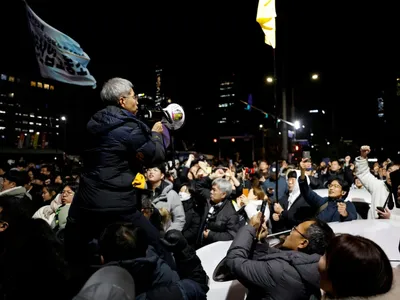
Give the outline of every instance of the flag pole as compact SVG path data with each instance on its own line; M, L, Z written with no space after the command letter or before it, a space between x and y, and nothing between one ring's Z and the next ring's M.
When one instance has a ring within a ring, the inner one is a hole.
M279 117L278 100L277 93L278 87L277 82L278 84L277 73L277 65L276 52L276 48L273 48L273 70L275 82L274 83L274 94L275 110L275 114L277 117L276 121L275 119L276 133L276 137L279 138ZM275 203L278 203L278 199L279 177L280 170L279 163L279 144L277 140L276 149L276 169L275 173L276 177L276 189L274 195L275 193Z
M275 124L276 130L276 136L279 137L279 130L280 112L278 106L278 90L277 83L281 84L278 80L277 63L276 40L276 22L275 20L277 16L275 4L275 0L259 0L258 4L256 20L260 25L264 33L265 37L265 43L269 45L273 48L273 69L275 82L274 83L274 99L275 107L274 111L276 116ZM276 146L276 192L275 190L276 202L278 199L278 188L279 170L280 172L279 163L279 144L277 141ZM286 109L282 112L284 113L283 118L286 119ZM287 130L283 133L287 135ZM285 121L285 128L287 123ZM282 94L283 98L286 97Z

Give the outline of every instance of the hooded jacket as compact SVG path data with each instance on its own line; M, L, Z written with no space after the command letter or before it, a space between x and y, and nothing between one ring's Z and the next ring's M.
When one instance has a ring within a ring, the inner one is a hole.
M183 206L179 196L173 189L173 184L165 179L157 189L159 189L159 193L148 191L148 194L144 193L142 197L149 197L151 200L153 205L159 210L164 207L171 215L172 222L168 227L166 231L174 229L181 231L183 230L185 223L185 214Z
M160 162L166 157L161 134L153 132L133 114L126 110L115 106L109 106L95 114L87 124L87 146L83 156L84 168L82 174L78 191L71 206L69 216L74 218L78 215L77 208L93 211L136 211L136 193L132 186L132 182L137 174L146 164Z
M283 251L276 249L272 249L272 253L260 256L255 260L248 259L256 231L254 227L247 225L240 230L227 253L226 261L226 265L233 274L249 291L247 299L250 300L258 299L293 300L309 299L313 295L320 297L318 264L320 256L317 254L310 255L296 251Z

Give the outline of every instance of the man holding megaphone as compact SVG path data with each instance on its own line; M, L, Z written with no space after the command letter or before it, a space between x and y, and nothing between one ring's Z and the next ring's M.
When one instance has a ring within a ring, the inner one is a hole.
M83 156L84 167L81 176L79 189L75 196L69 212L68 222L65 234L65 242L67 251L72 260L82 257L82 247L86 247L89 241L98 237L105 227L111 223L119 221L132 223L146 230L150 245L158 244L159 233L145 218L137 208L137 194L140 183L136 183L135 177L141 178L140 174L145 166L149 164L160 163L165 160L165 149L162 136L163 130L161 122L155 123L152 130L135 116L138 110L138 98L130 81L120 78L112 78L105 83L101 91L100 95L106 107L94 114L87 125L87 134L86 138L87 146ZM73 256L74 250L78 251Z

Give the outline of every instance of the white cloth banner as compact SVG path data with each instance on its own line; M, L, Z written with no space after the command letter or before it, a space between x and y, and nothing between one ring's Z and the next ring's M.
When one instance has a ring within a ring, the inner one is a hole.
M30 28L34 40L36 55L42 77L48 78L62 82L72 84L84 86L91 86L96 87L96 80L89 72L87 68L90 58L82 49L78 43L68 36L47 24L34 13L30 7L26 4L27 15Z

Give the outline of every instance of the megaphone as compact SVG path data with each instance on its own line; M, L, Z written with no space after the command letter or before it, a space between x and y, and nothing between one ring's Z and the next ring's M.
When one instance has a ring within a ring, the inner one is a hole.
M185 120L185 113L182 107L176 103L172 103L167 106L167 107L162 109L163 113L163 117L161 121L169 130L177 130L181 128L184 124Z

